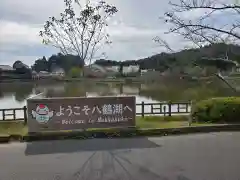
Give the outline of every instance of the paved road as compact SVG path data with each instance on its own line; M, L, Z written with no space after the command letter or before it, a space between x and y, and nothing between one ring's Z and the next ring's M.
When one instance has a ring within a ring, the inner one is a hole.
M217 133L166 137L158 138L111 139L95 139L82 141L72 140L44 142L24 143L13 143L9 145L0 145L0 180L96 180L240 180L240 132L238 133Z

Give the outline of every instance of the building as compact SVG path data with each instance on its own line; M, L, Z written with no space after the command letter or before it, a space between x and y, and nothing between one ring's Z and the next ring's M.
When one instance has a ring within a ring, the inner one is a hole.
M64 77L65 76L65 72L63 68L57 67L56 67L53 69L52 70L51 74L54 76L59 76Z
M8 65L0 65L0 78L1 80L18 79L31 79L32 77L32 72L30 68L26 65L20 61L16 61L13 65L13 67L12 67Z
M95 77L103 78L104 77L115 77L119 75L120 73L120 66L103 66L95 64L90 64L92 65L86 66L84 68L84 76ZM129 66L123 66L122 71L123 74L127 76L128 75L135 74L133 73L138 73L140 68L138 65L131 65Z
M87 77L103 78L110 77L115 77L119 72L114 69L107 67L107 68L96 64L92 64L88 66L85 66L84 69L84 76Z
M13 68L18 70L22 69L26 69L24 70L29 69L30 69L28 65L25 64L18 60L19 61L17 61L13 64Z
M118 73L120 68L120 66L105 66L104 68L108 71Z
M107 77L107 75L106 70L101 66L96 64L92 64L88 66L84 66L83 72L84 70L84 75L85 77L89 77L102 78Z
M17 76L17 75L15 71L15 69L8 65L0 65L0 80L6 79L10 79L18 77Z
M132 65L128 66L123 66L123 74L127 74L125 75L138 72L140 67L138 66L140 65Z

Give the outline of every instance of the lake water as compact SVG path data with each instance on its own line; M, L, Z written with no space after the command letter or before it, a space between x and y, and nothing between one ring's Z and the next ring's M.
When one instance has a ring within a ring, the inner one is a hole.
M127 84L105 83L90 83L92 82L82 83L77 82L71 83L65 83L61 82L57 83L16 83L12 83L0 84L0 109L17 108L21 108L26 105L26 99L42 92L46 92L47 96L62 97L78 97L82 96L93 97L99 96L130 95L134 95L136 98L136 103L140 103L143 102L148 103L152 103L165 102L170 100L174 102L182 101L183 102L188 102L192 100L198 100L205 99L210 97L223 96L229 96L232 94L224 88L209 84L201 84L181 82L171 82L167 81L157 84ZM17 112L17 117L23 117L23 114L21 112ZM177 112L177 107L173 105L172 110ZM150 112L150 107L146 107L145 110L146 112ZM137 107L137 112L141 112L141 108ZM166 111L168 111L168 107L166 107Z

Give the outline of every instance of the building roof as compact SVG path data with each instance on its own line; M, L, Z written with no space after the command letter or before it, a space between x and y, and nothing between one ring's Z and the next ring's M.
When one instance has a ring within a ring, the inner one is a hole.
M24 68L29 69L29 66L18 60L19 61L17 61L13 64L13 68L17 69L18 68Z
M51 69L53 70L50 72L65 72L63 68L59 67L55 67Z
M12 66L6 65L0 65L0 68L1 70L14 71L14 68L10 67Z

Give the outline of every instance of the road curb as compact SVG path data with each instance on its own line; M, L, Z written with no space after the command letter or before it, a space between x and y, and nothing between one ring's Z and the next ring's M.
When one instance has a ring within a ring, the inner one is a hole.
M45 140L55 140L76 139L80 139L103 138L124 138L128 137L155 136L181 135L183 134L204 133L216 132L233 131L240 131L240 124L234 125L235 124L231 125L223 125L209 126L187 127L178 128L162 129L133 129L135 128L127 129L119 129L103 131L103 130L99 131L97 130L93 131L89 131L61 133L36 134L32 134L24 136L18 135L0 136L0 143L8 143L13 141L24 142L28 142Z

